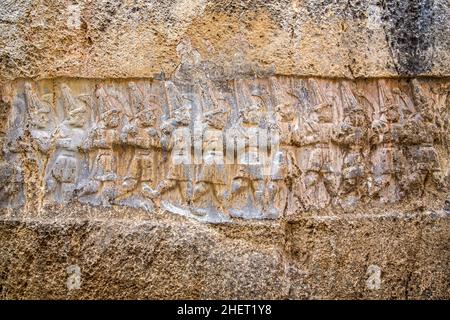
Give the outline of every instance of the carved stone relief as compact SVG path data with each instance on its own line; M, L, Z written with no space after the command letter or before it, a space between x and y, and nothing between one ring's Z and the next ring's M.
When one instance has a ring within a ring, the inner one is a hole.
M170 212L209 222L227 222L234 218L257 219L274 219L326 208L336 208L350 211L360 203L372 202L377 205L399 202L408 197L421 195L427 190L445 190L448 186L448 143L449 87L447 82L426 80L389 80L385 79L357 81L279 77L234 80L218 82L201 75L190 82L185 79L190 70L182 70L174 80L48 80L36 82L23 80L12 83L2 95L2 110L6 110L1 132L2 150L0 170L1 179L0 206L18 208L27 201L23 191L24 177L24 157L34 157L40 181L36 188L42 191L42 203L67 203L71 201L106 206L118 205L139 208L152 212Z

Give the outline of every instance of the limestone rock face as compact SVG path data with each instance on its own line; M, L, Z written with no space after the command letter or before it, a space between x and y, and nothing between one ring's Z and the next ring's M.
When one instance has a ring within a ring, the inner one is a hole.
M93 299L97 298L276 299L364 298L449 299L449 224L450 198L449 117L450 107L448 9L445 1L213 1L7 1L0 3L0 238L0 298Z
M189 39L206 61L217 66L220 77L229 78L251 74L262 75L266 74L303 75L326 77L371 77L427 75L432 76L449 76L449 8L446 0L382 1L283 0L271 1L257 0L244 2L193 0L129 1L84 0L76 1L63 0L53 1L5 0L0 9L2 31L0 39L1 76L8 79L23 78L84 77L94 78L127 77L153 77L158 73L172 74L181 61L176 46L184 39Z

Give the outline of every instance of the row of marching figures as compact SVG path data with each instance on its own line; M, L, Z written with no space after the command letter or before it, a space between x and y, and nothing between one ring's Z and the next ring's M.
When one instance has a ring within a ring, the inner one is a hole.
M350 210L362 202L390 203L431 190L444 189L448 183L449 83L432 80L401 80L383 79L354 81L273 77L263 79L245 79L221 82L214 82L205 78L187 84L164 80L105 81L85 80L44 80L37 82L20 81L10 86L9 110L2 132L2 151L0 204L4 207L21 206L26 200L23 190L25 162L34 159L35 169L35 187L44 202L66 203L73 200L94 205L122 205L141 208L151 211L160 209L211 221L226 221L232 217L271 219L290 214L329 207Z

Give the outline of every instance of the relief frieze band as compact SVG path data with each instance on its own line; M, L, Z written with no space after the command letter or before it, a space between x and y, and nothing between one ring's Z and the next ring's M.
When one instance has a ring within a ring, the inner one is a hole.
M335 208L350 211L360 203L370 202L380 205L399 202L409 197L421 196L427 190L448 190L449 165L448 160L449 82L444 80L418 79L373 79L356 81L273 76L265 78L243 79L219 82L202 76L188 81L176 78L169 80L142 79L124 80L65 79L33 81L18 80L5 85L2 92L1 158L0 169L1 180L0 207L19 208L33 197L43 204L52 203L66 204L73 201L96 206L125 206L143 209L150 213L162 210L208 222L227 222L234 218L255 219L273 219L301 214L308 211ZM33 179L34 190L31 194L23 189L26 179ZM25 163L34 163L34 174L26 174L30 167Z

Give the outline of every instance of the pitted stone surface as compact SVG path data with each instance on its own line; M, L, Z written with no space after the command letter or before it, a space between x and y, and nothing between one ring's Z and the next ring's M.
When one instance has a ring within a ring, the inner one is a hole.
M95 78L152 77L158 73L172 74L180 62L176 48L182 39L189 39L207 61L218 66L218 76L229 79L239 76L274 74L329 77L369 77L426 75L433 76L449 76L449 9L446 0L382 1L373 0L357 1L302 0L250 1L165 0L161 1L76 1L60 0L51 2L22 0L18 1L6 0L0 8L1 24L0 44L1 78L9 79L22 78L84 77Z
M450 168L449 145L449 7L445 0L381 1L280 0L276 1L181 0L141 1L49 1L5 0L0 5L0 264L0 299L430 299L450 298L449 247Z

